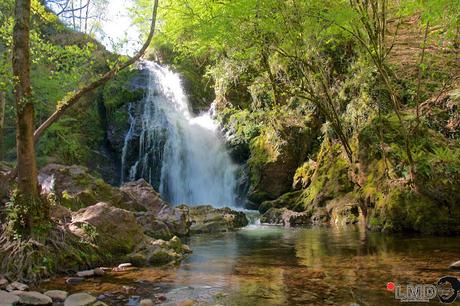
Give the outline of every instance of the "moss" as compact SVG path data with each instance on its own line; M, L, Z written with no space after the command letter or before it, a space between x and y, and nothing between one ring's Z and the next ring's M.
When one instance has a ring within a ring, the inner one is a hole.
M303 190L301 195L295 204L294 208L297 210L309 210L311 211L318 207L324 207L327 201L352 190L353 186L348 177L348 163L343 156L340 145L325 140L322 145L317 160L318 166L311 179L311 183L307 188Z

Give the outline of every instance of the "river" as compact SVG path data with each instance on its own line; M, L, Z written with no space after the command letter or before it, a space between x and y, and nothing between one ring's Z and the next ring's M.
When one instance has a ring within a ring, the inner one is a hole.
M163 268L144 268L89 281L73 286L66 286L61 278L44 285L49 288L58 286L72 292L87 291L97 295L105 293L109 305L126 305L129 297L122 286L132 287L130 295L137 295L143 298L160 298L163 305L353 305L400 305L399 301L395 300L394 293L385 289L388 282L403 284L414 283L432 284L445 274L460 277L460 272L454 272L447 269L450 263L460 259L460 238L395 235L390 236L380 233L370 233L358 227L323 227L294 229L272 226L250 226L235 232L192 236L188 242L194 253L178 266Z

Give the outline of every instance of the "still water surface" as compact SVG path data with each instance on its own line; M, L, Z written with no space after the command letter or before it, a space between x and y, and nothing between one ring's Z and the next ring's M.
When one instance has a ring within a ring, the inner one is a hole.
M386 283L392 281L396 283L435 283L441 276L448 275L460 277L460 273L447 270L449 264L460 259L460 238L448 237L398 236L367 232L359 227L291 229L269 226L251 226L235 232L219 234L193 236L188 242L194 253L177 267L163 268L146 268L66 288L71 291L88 291L94 293L117 292L124 284L136 288L136 295L153 298L161 295L164 304L175 305L348 305L355 303L361 305L402 305L394 299L393 293L386 290ZM112 299L111 304L127 305L125 300L117 302ZM442 305L436 301L432 304Z

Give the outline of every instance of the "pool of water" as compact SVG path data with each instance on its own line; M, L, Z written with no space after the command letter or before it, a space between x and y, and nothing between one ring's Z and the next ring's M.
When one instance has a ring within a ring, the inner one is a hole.
M235 232L191 237L188 243L194 252L177 267L161 268L145 268L90 281L67 288L61 279L53 281L46 286L60 286L70 291L88 291L95 294L108 293L111 297L119 295L119 301L112 298L109 304L126 305L126 295L123 299L123 286L129 286L138 296L154 298L160 296L163 304L180 305L337 305L401 305L386 287L387 282L403 284L413 283L434 284L439 278L446 275L460 277L460 273L448 270L449 264L460 259L460 238L447 237L399 236L368 232L358 227L289 229L271 226L251 226ZM440 305L437 300L432 303Z

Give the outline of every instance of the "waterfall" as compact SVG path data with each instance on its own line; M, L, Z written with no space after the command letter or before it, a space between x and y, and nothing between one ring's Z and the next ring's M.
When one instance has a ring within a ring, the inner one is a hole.
M226 149L219 131L212 117L211 110L198 116L192 113L178 74L155 63L146 61L142 63L148 74L148 85L146 97L134 107L132 103L129 108L130 118L130 128L126 134L122 156L122 172L121 176L123 181L130 181L143 178L150 182L166 200L173 204L211 204L215 206L235 206L236 196L238 166L233 163ZM129 158L128 151L133 151L133 145L138 156Z

